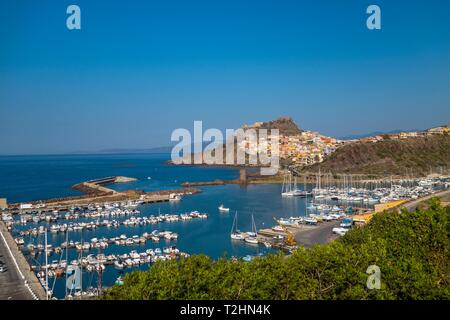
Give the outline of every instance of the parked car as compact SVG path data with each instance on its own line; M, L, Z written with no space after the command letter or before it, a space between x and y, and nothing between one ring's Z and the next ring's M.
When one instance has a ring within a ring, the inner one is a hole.
M7 267L5 266L0 266L0 273L6 272L7 271Z

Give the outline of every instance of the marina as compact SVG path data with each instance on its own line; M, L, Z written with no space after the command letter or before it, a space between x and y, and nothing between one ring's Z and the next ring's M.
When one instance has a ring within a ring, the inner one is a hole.
M123 193L127 190L140 188L147 192L158 193L166 187L168 201L147 203L138 198L132 200L96 201L84 204L73 204L57 208L39 206L39 201L22 202L2 214L2 220L13 236L14 245L21 250L27 262L43 288L48 289L52 298L67 299L95 297L105 288L121 282L125 273L134 270L145 270L159 260L178 259L194 254L205 254L215 259L225 256L246 261L280 250L288 254L299 245L308 247L333 240L349 231L358 220L358 214L373 212L376 206L395 199L413 199L447 187L444 180L435 179L364 184L346 178L346 183L332 183L322 176L320 184L295 183L295 178L291 178L289 191L296 191L306 196L282 196L287 187L280 184L263 184L242 186L237 184L202 186L200 191L192 195L173 193L181 180L179 174L186 176L191 180L199 174L198 181L208 180L205 171L227 180L236 179L240 174L238 169L224 168L205 168L165 166L161 156L133 155L133 161L143 158L147 164L141 168L127 167L126 176L137 176L136 180L107 186ZM70 276L78 266L82 285L67 289L66 276ZM167 167L182 171L175 176L170 175ZM127 160L108 160L116 162L130 162L126 155ZM377 202L363 200L376 197ZM148 179L150 171L153 179ZM31 209L27 204L33 203ZM20 204L25 205L21 211Z
M94 220L79 222L72 222L61 224L51 223L48 230L51 233L56 233L77 232L85 230L94 230L100 228L118 228L121 226L132 227L139 226L152 225L164 222L168 222L189 221L193 219L207 219L208 214L195 211L189 213L179 214L162 214L146 216L133 217L123 220L106 220L108 219L100 220ZM25 236L36 237L44 233L47 229L43 226L27 229L25 228L18 232L20 236ZM26 227L28 225L21 222L17 223L13 224L19 224Z

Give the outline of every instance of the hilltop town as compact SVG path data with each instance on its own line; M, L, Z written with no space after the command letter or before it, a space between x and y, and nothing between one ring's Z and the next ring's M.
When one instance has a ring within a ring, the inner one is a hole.
M279 129L280 135L280 158L290 165L297 167L307 167L322 162L340 148L347 145L357 143L376 143L384 141L397 141L412 138L428 137L448 135L450 131L450 125L446 125L432 128L423 131L403 132L392 134L386 134L367 137L359 139L343 140L324 135L318 132L300 129L290 117L282 117L276 120L268 122L257 122L251 125L244 125L242 129ZM244 148L249 147L248 143L243 142L238 148ZM257 151L255 150L249 150L249 154Z

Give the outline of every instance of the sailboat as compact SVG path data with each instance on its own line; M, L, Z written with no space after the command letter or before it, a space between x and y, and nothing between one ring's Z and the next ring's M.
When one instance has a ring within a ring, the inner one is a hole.
M295 177L294 182L294 191L293 189L294 196L298 196L303 197L311 196L312 194L311 192L306 190L306 179L305 177L304 190L297 189L297 182Z
M292 178L290 174L288 179L288 175L285 175L283 181L282 190L281 194L283 197L294 196L294 194L292 190Z
M258 244L257 236L257 232L255 223L253 213L252 216L252 231L250 232L246 232L247 236L245 239L245 242L253 244Z
M231 233L230 235L231 239L236 240L244 240L244 236L243 235L237 228L237 211L236 211L232 226Z
M292 175L289 175L289 178L287 178L287 174L284 178L283 182L282 191L281 195L284 197L288 197L295 196L305 197L309 195L311 195L311 193L305 190L298 189L297 186L297 177L294 177L294 181L292 184Z

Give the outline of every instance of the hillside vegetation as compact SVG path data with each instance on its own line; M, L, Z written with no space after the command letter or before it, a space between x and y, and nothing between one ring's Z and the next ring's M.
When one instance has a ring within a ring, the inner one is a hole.
M147 271L136 271L126 275L123 286L114 286L106 291L104 299L450 299L450 249L449 234L450 210L442 207L437 200L433 198L428 209L411 213L405 211L400 214L395 212L377 214L366 227L351 230L342 238L326 245L318 245L310 249L300 248L287 257L281 254L255 258L252 262L234 261L223 258L215 261L204 255L196 255L180 261L159 261ZM368 289L366 285L369 274L365 273L370 265L377 265L381 271L381 289Z
M376 143L368 142L357 142L346 145L340 148L321 163L303 169L302 171L316 172L320 168L322 172L345 173L353 173L383 175L383 174L404 175L406 174L423 175L430 173L430 168L435 171L440 167L450 167L450 137L446 135L438 135L440 136L421 137L396 140L384 140Z

